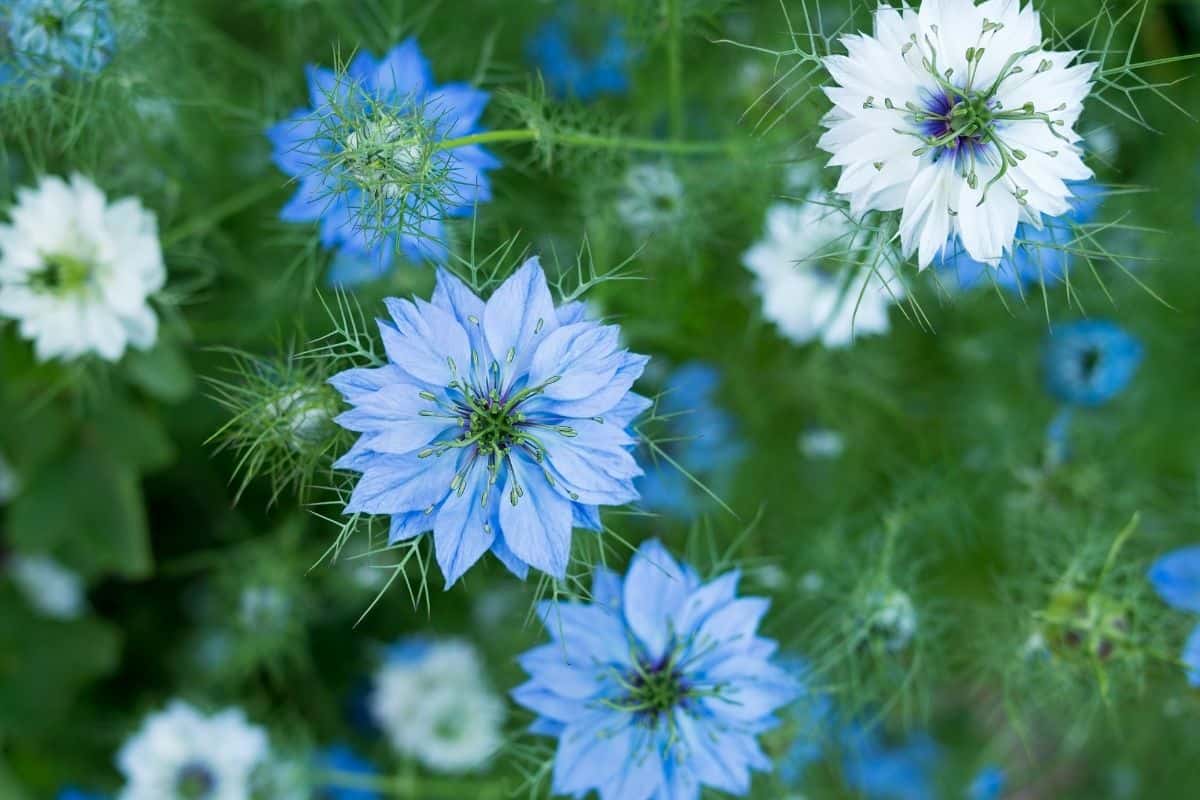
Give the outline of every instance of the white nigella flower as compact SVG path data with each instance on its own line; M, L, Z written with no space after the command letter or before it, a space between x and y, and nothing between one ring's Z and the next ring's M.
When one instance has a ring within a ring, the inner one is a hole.
M375 676L374 688L368 702L372 716L399 753L416 758L433 770L444 772L463 772L483 767L501 744L505 706L487 685L476 651L470 644L459 640L421 641L404 642L395 648Z
M819 337L828 348L850 345L855 335L886 332L889 328L888 307L903 294L903 287L893 275L889 264L880 263L873 268L852 266L856 229L846 215L815 195L803 204L776 203L767 212L766 236L743 255L743 264L757 276L756 287L762 298L764 315L776 324L783 335L799 345Z
M110 204L103 193L90 179L74 174L69 183L55 176L43 177L36 188L21 189L9 223L0 225L0 316L19 321L21 335L33 341L38 360L73 359L92 352L110 361L117 361L129 346L146 350L157 339L157 318L147 298L163 286L166 274L154 215L135 198L124 198Z
M265 730L249 723L241 709L232 708L207 716L185 702L175 700L164 710L147 717L138 733L125 742L117 756L118 767L127 781L117 800L246 800L250 799L252 773L268 756L269 745Z
M856 219L869 211L901 211L900 236L906 257L916 252L922 269L956 236L974 260L994 264L1012 247L1018 221L1041 227L1043 216L1056 217L1069 212L1071 193L1065 182L1085 180L1093 174L1081 159L1080 135L1074 130L1096 65L1073 64L1078 52L1045 50L1039 13L1019 0L924 0L918 10L883 6L875 11L873 35L855 34L840 39L848 54L829 56L823 61L836 85L824 90L835 106L822 123L827 129L818 146L833 155L828 164L843 168L836 191L848 197Z
M659 231L669 228L681 218L684 208L684 189L682 181L671 167L665 164L646 163L633 166L626 172L623 182L623 192L616 205L618 215L629 228L644 233Z
M32 607L46 616L58 619L76 619L83 613L86 606L85 588L81 577L50 557L14 555L9 562L7 568L14 582L21 590Z

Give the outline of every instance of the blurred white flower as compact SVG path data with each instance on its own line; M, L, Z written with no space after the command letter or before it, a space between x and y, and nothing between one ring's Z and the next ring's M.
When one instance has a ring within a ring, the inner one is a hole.
M881 638L887 649L894 652L902 650L908 646L917 630L917 614L911 599L907 593L899 590L891 590L886 592L873 592L868 598L869 612L867 622L867 628L870 633Z
M856 335L886 332L889 328L888 307L903 294L903 287L883 262L873 268L852 265L855 228L843 212L824 203L818 194L803 204L777 203L768 210L765 237L743 254L743 264L756 276L755 286L762 299L764 316L776 324L783 335L798 345L819 337L825 346L833 348L849 345Z
M50 557L37 555L13 555L8 563L9 573L32 607L44 615L59 619L75 619L82 615L86 609L85 587L79 575Z
M626 173L623 180L623 192L616 205L618 216L629 228L641 233L649 233L670 228L682 217L684 209L684 187L678 176L670 166L663 164L642 164L631 167Z
M21 336L33 341L37 359L44 361L56 358L74 359L92 352L111 362L120 359L128 346L147 350L157 339L158 320L147 299L164 285L166 274L154 216L135 198L124 198L110 204L103 193L90 179L74 174L69 183L55 176L44 176L36 188L18 189L16 206L10 212L11 222L0 225L0 316L18 320Z
M800 585L803 590L811 594L815 594L824 588L824 578L820 573L814 570L810 570L801 577Z
M844 436L836 430L822 428L812 428L801 434L799 444L801 452L810 459L833 459L841 456L845 448Z
M465 772L483 767L503 742L501 732L505 714L505 705L489 688L476 651L470 644L460 640L449 639L435 641L409 640L391 649L387 659L375 675L374 687L368 702L370 712L397 752L417 759L433 770L444 772Z
M232 708L207 716L185 702L176 700L165 709L148 716L139 731L123 745L117 756L118 766L126 781L117 800L248 800L251 796L251 774L268 756L269 745L265 730L248 722L242 710Z

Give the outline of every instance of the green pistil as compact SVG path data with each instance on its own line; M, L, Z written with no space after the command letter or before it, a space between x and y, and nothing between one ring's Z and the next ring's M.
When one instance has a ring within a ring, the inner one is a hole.
M69 293L78 291L86 287L90 280L93 268L92 264L80 258L67 254L50 254L43 256L44 264L43 268L32 276L31 284L39 288L61 293Z
M58 34L63 30L64 22L63 18L56 14L49 12L41 12L35 16L35 24L52 34Z
M489 403L471 414L468 423L471 436L482 450L503 453L522 438L519 426L521 415L512 413L504 406Z

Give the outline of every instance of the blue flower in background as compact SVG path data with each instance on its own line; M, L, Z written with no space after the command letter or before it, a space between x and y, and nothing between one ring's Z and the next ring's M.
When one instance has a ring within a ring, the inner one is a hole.
M623 23L615 18L598 22L583 15L572 5L567 5L554 17L544 22L531 38L527 47L528 56L543 77L551 92L560 97L572 97L585 102L604 94L625 94L629 88L629 72L636 54L627 42Z
M1002 769L992 764L980 770L969 787L968 794L969 800L999 800L1006 784L1006 775Z
M1192 546L1173 551L1159 558L1150 568L1148 577L1153 587L1164 602L1176 609L1200 614L1200 546ZM1200 624L1198 624L1185 643L1180 661L1188 668L1188 680L1190 685L1200 687Z
M1102 405L1121 393L1129 384L1141 363L1143 352L1141 342L1112 322L1084 320L1056 327L1048 340L1044 360L1045 379L1050 392L1062 402L1075 406L1094 407Z
M391 515L390 544L433 530L436 558L449 587L488 550L520 577L531 567L558 577L565 576L573 526L600 532L599 505L622 505L638 498L633 479L643 474L630 452L637 443L626 428L650 403L630 390L648 359L620 348L618 328L586 320L580 301L556 308L537 258L531 258L485 302L458 279L439 269L432 302L386 299L391 320L378 322L388 363L378 368L350 369L329 381L354 408L336 418L341 427L363 434L335 466L362 473L344 512Z
M638 548L624 580L609 570L595 571L591 602L540 602L537 611L553 641L524 653L519 660L531 679L511 693L515 701L539 715L531 730L558 738L553 775L553 792L580 797L595 789L604 800L699 799L702 785L739 796L748 793L752 770L770 770L771 762L757 744L756 736L778 724L773 713L795 698L796 688L790 675L770 661L777 644L754 634L770 603L764 598L736 597L739 572L733 570L705 584L690 567L678 564L658 541L651 539Z
M107 800L106 796L98 793L86 792L70 786L59 791L54 800Z
M0 19L0 29L7 28L8 45L15 60L15 69L10 67L2 77L56 78L65 73L82 74L95 73L109 62L115 45L115 34L106 0L15 0Z
M715 404L715 397L720 381L720 373L710 365L693 362L678 368L668 379L666 389L657 406L657 414L666 418L666 442L663 447L685 470L709 484L710 488L721 489L711 485L729 475L730 470L743 455L745 448L735 437L736 427L733 417ZM699 511L700 491L681 470L661 459L655 461L651 455L646 475L637 481L645 508L687 519Z
M1154 589L1166 603L1175 609L1200 613L1200 544L1172 551L1156 560L1148 572L1148 577Z
M307 72L311 108L300 109L268 130L275 164L300 184L295 196L280 211L281 220L297 223L319 221L322 245L339 253L333 279L352 283L370 280L387 271L398 247L412 261L447 262L445 219L469 216L477 204L490 201L492 194L487 172L501 163L480 145L472 144L440 150L437 142L480 132L479 120L491 95L462 82L435 86L429 64L414 39L408 39L377 59L365 51L357 54L342 77L327 69L310 65ZM394 178L401 173L407 179L402 187Z
M875 728L867 729L852 723L843 733L843 773L849 785L870 800L927 800L934 797L933 773L939 757L937 744L925 733L914 734L901 744L893 746L884 742Z
M1071 262L1071 254L1065 248L1077 238L1071 226L1085 225L1095 219L1104 198L1104 190L1093 181L1067 184L1075 194L1071 202L1071 211L1060 217L1044 220L1040 229L1024 221L1017 228L1016 241L1020 243L993 268L970 257L956 238L938 263L938 271L954 274L960 289L969 289L994 281L1006 289L1016 291L1026 286L1061 280Z
M339 744L326 749L319 754L317 760L317 769L323 772L335 772L353 776L373 776L378 774L378 770L368 761L358 755L348 746ZM345 788L335 784L322 786L316 793L314 800L380 800L381 795L375 791L359 788Z
M804 659L792 656L786 656L780 659L780 666L792 675L797 685L797 698L783 714L784 724L792 737L788 750L778 759L778 767L781 780L789 787L798 788L809 766L823 757L830 729L834 722L833 702L829 695L811 687L811 665Z

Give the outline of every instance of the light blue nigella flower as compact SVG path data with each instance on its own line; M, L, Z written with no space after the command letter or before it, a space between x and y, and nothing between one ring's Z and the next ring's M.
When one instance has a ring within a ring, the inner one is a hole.
M603 94L625 94L629 88L629 73L635 54L626 40L623 23L615 18L598 22L581 14L573 5L567 5L554 17L544 22L531 38L527 47L528 56L542 76L551 92L560 97L572 97L581 101L590 101Z
M994 765L989 765L979 771L968 788L968 800L1000 800L1006 783L1006 775L1002 769Z
M867 729L852 723L843 733L843 773L849 785L870 800L928 800L934 797L933 771L938 761L939 750L936 744L926 733L916 733L900 745L885 744L877 729Z
M318 754L317 767L320 772L334 772L352 776L372 776L379 773L374 766L347 746L339 744L326 749ZM314 800L380 800L381 795L375 791L359 788L345 788L335 783L321 787L315 795Z
M1041 229L1029 223L1019 223L1015 237L1019 244L994 267L972 259L957 239L950 244L938 264L938 271L953 274L960 289L967 290L993 281L1005 289L1016 291L1030 285L1049 284L1062 279L1071 261L1069 246L1078 236L1071 228L1087 224L1094 220L1104 197L1104 190L1093 181L1067 184L1074 193L1071 211L1060 217L1044 220Z
M105 796L98 793L86 792L73 787L67 787L60 790L54 800L106 800Z
M1098 320L1085 320L1055 327L1047 343L1044 360L1045 379L1050 392L1061 401L1070 405L1092 407L1102 405L1121 393L1130 383L1142 360L1143 350L1139 341L1114 323Z
M595 571L591 602L541 602L537 611L553 641L522 654L519 660L531 679L513 691L513 699L539 715L531 730L558 738L553 775L553 792L581 798L594 789L602 800L698 800L703 785L738 796L749 792L752 770L770 770L771 762L757 744L756 736L778 724L773 713L795 698L796 688L790 676L770 661L777 644L754 633L770 604L765 598L736 597L739 572L733 570L705 584L689 566L678 564L658 541L650 540L639 548L624 579L605 569Z
M670 376L665 392L658 403L657 414L666 418L666 443L662 446L680 466L719 492L722 487L718 485L744 453L744 446L735 436L736 426L732 417L716 404L714 396L720 383L720 373L710 365L694 362L682 366ZM650 464L646 475L637 482L643 505L650 510L683 518L692 518L699 511L700 491L680 469L660 459L656 462L648 457Z
M1159 596L1169 605L1177 609L1196 613L1200 613L1200 544L1173 551L1157 559L1148 571L1148 578Z
M385 273L398 248L411 260L447 261L445 219L469 216L477 204L491 200L491 187L487 172L501 163L477 143L440 150L439 141L480 133L479 120L491 95L462 82L435 86L430 67L414 39L408 39L377 59L364 50L356 55L343 77L324 67L308 66L309 108L301 109L268 130L276 165L300 184L297 192L279 213L284 222L319 222L322 245L339 253L337 279L361 282Z
M15 0L6 12L0 12L0 29L7 28L8 45L15 60L15 67L9 74L18 78L55 78L65 73L85 74L98 72L111 58L115 43L115 34L106 0Z
M437 560L449 587L488 550L522 578L530 566L560 578L566 574L573 525L600 532L599 505L622 505L638 498L633 479L643 474L630 452L637 443L626 429L650 402L630 390L648 359L620 348L618 328L586 320L580 301L556 309L538 260L532 257L485 302L454 276L439 269L432 302L387 299L391 319L379 323L388 363L381 367L346 370L330 380L354 408L336 418L340 426L363 434L336 467L362 473L345 509L346 513L391 514L390 543L406 540L432 529Z

